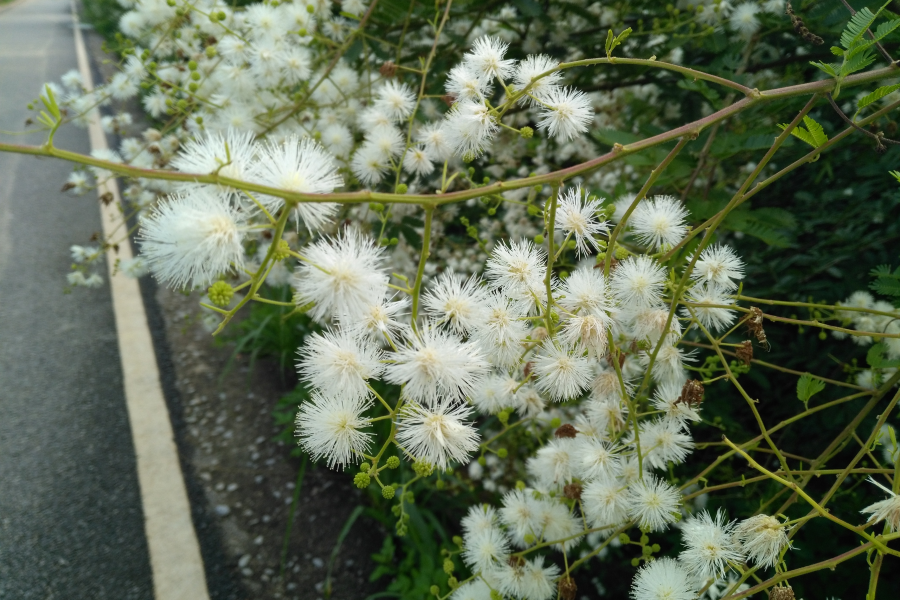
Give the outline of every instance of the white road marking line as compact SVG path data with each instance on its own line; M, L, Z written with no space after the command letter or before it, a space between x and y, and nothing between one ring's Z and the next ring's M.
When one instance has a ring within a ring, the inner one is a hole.
M118 253L109 252L107 259L126 401L137 461L137 469L156 600L209 600L203 563L191 516L190 508L168 412L161 386L158 368L144 307L137 280L128 277L121 273L113 276L116 258L125 261L133 256L128 242L120 244ZM112 179L98 188L98 194L111 193L114 201L101 208L102 224L105 238L125 231L117 182ZM73 17L77 62L86 90L93 90L92 77L77 14L73 3ZM106 137L101 127L99 113L95 108L90 116L89 136L92 150L108 149Z

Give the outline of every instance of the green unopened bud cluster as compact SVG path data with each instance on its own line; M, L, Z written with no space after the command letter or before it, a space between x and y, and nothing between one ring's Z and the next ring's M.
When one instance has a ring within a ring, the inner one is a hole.
M218 281L211 285L208 291L208 296L213 304L217 306L224 307L228 306L234 295L234 290L231 285L224 281Z

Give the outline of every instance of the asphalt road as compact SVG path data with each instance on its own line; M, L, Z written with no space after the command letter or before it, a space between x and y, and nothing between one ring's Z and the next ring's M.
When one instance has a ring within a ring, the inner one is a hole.
M101 228L96 195L75 198L59 192L71 168L61 161L0 153L0 599L128 600L154 597L132 441L126 410L109 286L64 293L71 244L84 245ZM23 130L28 103L37 97L45 81L58 81L61 75L76 66L70 9L68 0L28 0L0 13L0 140L22 143L42 143L41 135L11 136L3 132ZM69 126L57 134L57 145L83 153L90 152L86 131Z

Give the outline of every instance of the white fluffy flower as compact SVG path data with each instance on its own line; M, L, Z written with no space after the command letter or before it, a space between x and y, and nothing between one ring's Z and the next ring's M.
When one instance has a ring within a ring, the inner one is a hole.
M685 220L689 213L680 200L670 196L657 196L653 198L642 201L633 212L628 222L640 242L649 246L654 249L673 246L681 240L688 230Z
M619 262L612 274L610 286L613 295L622 307L631 307L636 308L657 306L662 300L663 287L666 278L665 271L654 259L644 255L630 257Z
M407 85L391 79L375 90L375 96L374 107L378 110L382 111L388 115L393 119L399 121L409 116L415 107L416 101L416 96L412 89Z
M467 582L459 586L452 594L451 600L491 600L491 589L485 581L481 579L477 579Z
M540 534L540 530L537 525L538 511L539 507L538 502L528 490L513 490L505 495L502 501L503 505L499 512L501 521L507 528L508 533L517 547L524 548L529 545L525 540L525 536L533 536L532 545Z
M582 492L581 499L585 514L592 527L603 527L619 525L625 522L628 518L628 484L615 477L601 477L587 483Z
M550 600L555 594L553 582L559 576L559 568L552 564L544 568L544 556L537 556L530 561L521 558L508 562L500 567L494 574L499 583L499 589L504 596L529 600Z
M575 547L582 539L578 534L584 530L580 519L575 517L568 505L555 499L549 498L538 500L537 505L536 522L541 532L540 538L544 542L556 542L551 546L560 551L568 551Z
M555 302L568 311L573 313L594 315L602 318L607 316L613 310L606 279L601 269L587 268L583 267L575 269L563 282L559 291L559 296Z
M517 406L515 391L520 385L518 381L510 376L493 374L486 378L482 383L473 393L470 399L479 411L485 414L496 414L507 408Z
M416 402L434 405L440 400L458 402L471 395L488 372L489 366L482 353L475 344L462 341L431 323L420 327L417 331L406 333L407 343L389 357L395 362L387 366L385 379L392 383L404 385L403 393L405 397Z
M482 76L466 63L462 63L452 68L449 74L445 87L448 94L460 100L482 101L486 95L490 95L490 86L491 78Z
M619 454L621 449L594 437L580 434L577 438L579 447L576 453L577 458L574 467L575 474L583 480L587 481L605 477L611 477L618 474L621 464L621 458ZM580 433L584 433L583 428L579 426Z
M422 298L423 307L439 322L446 322L456 332L464 334L469 333L485 320L490 293L482 284L480 277L473 275L467 279L450 269L441 274L431 285Z
M884 520L888 527L889 532L893 533L900 530L900 495L895 494L893 491L878 483L874 478L870 477L869 481L890 495L887 499L877 502L861 510L861 513L871 515L870 520L877 522Z
M382 298L388 278L381 270L383 259L383 249L376 246L372 239L353 228L345 228L339 237L321 239L304 250L306 261L299 266L294 279L295 298L299 306L315 303L309 313L315 320L327 317L345 317L354 318L365 313L373 298Z
M507 79L515 65L515 60L503 58L509 45L497 38L484 36L474 42L472 48L464 57L464 63L481 77L489 78L498 77L502 79Z
M232 207L226 199L207 189L195 189L188 195L176 194L159 204L147 218L142 221L140 235L142 255L146 258L153 273L162 282L180 288L190 285L194 287L208 285L218 276L243 265L244 251L242 244L245 224L240 213Z
M733 323L735 316L735 311L722 307L733 305L735 301L724 289L714 285L702 285L693 287L686 295L686 300L691 303L705 306L698 306L684 307L680 313L686 318L691 318L695 315L698 321L708 330L712 332L723 330Z
M659 418L641 426L640 433L641 450L644 462L648 462L653 467L659 469L665 469L668 463L681 464L694 447L693 439L682 427L681 422L666 418Z
M333 157L318 143L308 138L302 140L292 136L283 143L269 143L261 148L258 159L253 167L252 179L261 184L294 192L317 194L327 194L343 184ZM294 209L294 216L302 220L310 230L320 229L325 223L329 222L337 211L337 204L330 202L299 202ZM284 199L275 196L261 195L258 199L270 212L280 209L284 204Z
M732 290L738 287L737 280L743 279L744 273L744 263L730 246L718 244L704 248L695 264L691 277L696 281L714 285L723 290Z
M469 100L462 100L454 105L452 109L447 114L442 129L446 137L447 143L457 155L462 156L469 154L480 155L483 151L485 146L492 138L499 128L494 116L490 112L487 106L482 103Z
M429 408L416 403L407 404L402 410L397 425L397 441L409 455L417 460L433 465L442 470L448 468L451 461L456 461L462 465L468 464L470 454L478 449L480 437L477 430L465 419L471 415L472 407L445 400Z
M202 175L217 173L223 176L246 181L257 152L252 132L242 133L233 129L229 129L224 135L220 133L209 133L204 137L189 141L169 164L183 173L194 173Z
M569 400L580 395L589 387L592 377L592 369L590 361L586 357L572 353L567 348L559 347L548 341L542 344L540 352L533 358L533 372L537 376L536 387L557 402Z
M722 577L730 563L742 563L744 558L735 539L733 540L734 522L727 522L724 512L720 509L713 518L706 510L689 518L682 527L682 538L685 548L679 555L679 559L689 572L705 581Z
M527 101L534 105L534 100L530 99L528 95L534 96L537 100L544 101L549 98L550 93L558 86L561 76L560 71L555 71L535 81L536 77L559 66L559 62L545 55L530 55L518 63L513 79L515 91L521 91L530 85L527 94L522 97L522 102Z
M571 482L573 475L574 462L576 458L579 447L574 438L553 438L538 449L534 456L527 460L526 467L528 474L544 489L552 489Z
M544 285L544 279L546 272L546 252L541 248L535 246L530 240L524 239L506 244L501 242L496 245L486 265L486 275L491 286L502 293L516 300L528 299Z
M381 341L396 339L403 325L398 319L405 314L410 304L410 300L407 296L397 300L393 300L384 294L380 297L375 297L362 308L360 313L353 315L338 315L341 326L359 336L363 336Z
M473 338L486 353L489 361L494 365L506 368L512 368L516 365L523 350L523 343L528 335L528 329L524 321L520 320L525 314L522 305L498 294L491 294L486 304L483 320L475 325Z
M683 386L681 386L676 383L664 383L657 387L652 402L654 408L663 412L665 417L680 422L683 426L688 421L700 421L701 417L693 407L688 402L679 402Z
M638 572L634 579L631 591L632 600L693 600L696 595L688 574L676 560L668 557L663 557L645 564Z
M541 113L541 117L537 127L542 130L546 129L550 135L562 141L569 141L578 134L587 131L589 124L593 121L594 111L589 98L584 92L570 88L561 88L557 87L549 89L543 102L547 107Z
M502 530L494 527L487 527L467 532L464 538L462 558L473 573L492 571L497 565L506 561L509 555L509 542Z
M759 30L760 26L760 22L757 16L761 9L755 1L748 1L737 5L732 12L729 19L729 24L732 30L738 33L745 38L749 38Z
M428 152L424 146L412 146L407 152L404 157L402 167L405 172L421 176L426 176L434 171L434 166Z
M339 467L352 463L358 463L370 446L372 434L362 431L371 425L370 421L362 416L364 411L371 405L368 400L359 396L341 395L326 397L314 391L310 399L301 404L296 420L296 434L300 439L299 443L314 460L325 457L329 468Z
M663 344L656 356L651 371L652 378L657 383L662 384L669 383L675 385L683 385L688 377L683 365L684 361L696 361L695 351L685 352L679 347L673 344ZM651 357L651 352L640 354L640 364L646 368L649 364Z
M570 189L558 199L555 218L555 228L569 235L574 236L576 243L576 255L589 254L589 247L593 247L595 251L600 249L595 235L608 232L607 222L596 219L601 205L601 201L591 197L581 190L580 185Z
M491 528L498 524L498 516L496 510L489 505L484 504L470 506L466 516L461 521L461 525L465 534L471 534L486 528Z
M606 354L607 344L607 332L610 321L608 317L589 314L583 315L572 315L565 319L559 338L562 343L580 350L589 352L593 357L601 358Z
M372 186L380 182L386 172L388 171L390 164L389 160L378 147L370 144L363 144L354 154L351 161L351 170L361 183L368 186Z
M628 496L629 516L638 521L641 528L651 531L660 531L665 529L678 518L681 501L681 494L678 489L653 475L645 474L642 479L637 481L630 486Z
M790 545L787 528L776 518L762 513L741 521L736 528L734 533L740 543L742 550L752 562L761 567L773 567L778 561L783 550Z
M381 363L382 353L378 348L361 340L356 336L343 329L322 332L305 337L303 346L298 351L300 358L297 365L300 378L316 388L325 396L337 395L355 397L363 397L368 395L367 381L380 375L384 368Z

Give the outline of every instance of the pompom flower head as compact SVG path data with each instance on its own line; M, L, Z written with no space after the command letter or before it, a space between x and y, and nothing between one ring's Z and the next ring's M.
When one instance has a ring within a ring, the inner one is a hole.
M209 188L197 188L186 194L177 193L159 204L147 218L142 221L139 237L141 241L141 252L148 262L150 269L160 281L178 288L204 286L209 284L218 276L230 271L233 265L238 268L242 266L244 256L243 241L245 224L240 213L224 198Z
M698 282L714 285L723 290L732 290L738 287L737 280L742 280L744 273L744 263L730 246L718 244L704 248L695 264L691 277Z
M252 180L265 185L294 192L317 194L331 193L337 187L343 185L343 181L337 173L335 161L328 151L313 140L306 138L301 141L294 136L282 143L269 143L261 149L252 173ZM294 209L294 216L302 220L310 230L318 230L333 217L337 210L337 204L329 202L299 202ZM257 199L272 213L284 206L284 200L274 196L262 195Z
M302 404L296 418L296 434L300 439L299 443L303 448L315 460L326 458L329 469L359 462L364 452L368 451L371 441L371 434L361 430L370 426L370 421L361 415L371 405L367 399L348 395L338 395L327 398L314 391L310 399Z
M577 397L590 386L592 375L592 368L588 359L563 347L558 347L548 340L543 344L539 353L535 356L534 361L533 371L537 377L536 385L539 390L547 394L555 401L565 401Z
M377 378L384 368L380 361L382 354L378 348L361 340L343 329L321 333L315 333L307 337L299 351L298 371L302 380L319 389L324 396L343 395L354 397L363 397L368 395L367 381L371 378Z
M693 600L696 595L688 574L676 560L668 557L662 557L646 564L638 572L634 579L631 591L631 599L636 600Z
M322 239L304 250L304 254L308 261L301 264L294 279L295 298L299 306L315 303L308 313L316 319L327 317L352 317L364 314L373 298L383 298L387 277L382 273L383 249L376 246L373 240L353 228L346 228L339 237Z
M784 548L789 547L788 529L777 518L764 514L760 514L741 521L736 528L734 534L739 541L742 551L747 554L748 559L761 567L773 567L778 561Z
M433 465L442 470L448 468L452 460L464 465L469 462L469 455L479 447L479 433L466 419L472 414L472 408L464 404L455 403L445 400L429 408L414 402L406 405L402 410L399 418L396 439L406 452L417 460Z
M472 48L464 57L464 63L472 69L479 77L488 78L498 77L504 79L509 76L515 64L515 60L503 58L509 45L497 38L484 36L474 42Z
M679 559L689 572L703 580L716 579L723 576L730 562L739 563L743 561L743 556L735 539L733 540L734 522L727 522L724 513L720 509L713 518L706 510L693 516L686 521L682 529L682 537L685 548L679 555Z
M189 141L169 164L182 173L202 174L210 174L214 173L237 180L247 180L254 161L257 149L252 132L240 132L229 128L225 134L209 132L206 136ZM222 187L225 191L236 193L234 189ZM199 184L189 183L181 185L193 187Z
M688 215L688 211L679 200L671 196L658 196L640 202L628 221L639 241L655 249L674 246L684 237L688 230L685 220Z
M643 255L626 258L618 264L611 277L610 287L613 295L623 308L648 308L659 304L662 298L663 285L665 281L665 271L653 258Z
M541 113L541 119L538 123L539 129L548 131L550 135L561 141L566 142L588 129L588 125L593 121L594 111L589 98L585 93L575 89L554 87L548 90L543 101L546 106Z
M571 188L559 198L556 209L555 224L556 229L574 237L576 244L576 255L588 254L591 247L595 250L599 250L598 240L593 236L608 232L607 223L596 218L602 201L586 196L579 185L574 188Z
M870 515L874 522L885 521L891 534L900 530L900 496L884 486L878 483L875 479L870 477L869 481L890 495L887 499L877 502L861 510L861 513Z
M677 489L666 482L652 475L645 474L642 479L631 485L629 489L629 516L638 521L641 528L652 531L660 531L665 529L676 520L681 502L681 494Z

